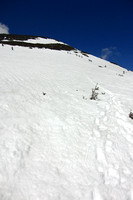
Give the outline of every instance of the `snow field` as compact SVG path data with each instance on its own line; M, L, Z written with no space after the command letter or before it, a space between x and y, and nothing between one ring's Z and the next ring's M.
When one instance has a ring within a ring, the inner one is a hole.
M22 47L15 47L13 52L10 46L6 45L4 47L0 46L0 72L1 76L0 81L0 134L1 138L0 143L0 199L3 200L66 200L107 200L122 200L133 199L133 121L127 116L133 107L133 98L132 94L133 86L132 80L133 74L124 69L95 57L91 55L89 57L92 61L90 63L87 57L77 57L74 52L68 53L64 51L57 51L45 49L30 49ZM97 101L90 100L91 91L95 86L97 82L99 87ZM126 71L123 77L116 75L121 74ZM106 66L106 68L100 68L99 65Z

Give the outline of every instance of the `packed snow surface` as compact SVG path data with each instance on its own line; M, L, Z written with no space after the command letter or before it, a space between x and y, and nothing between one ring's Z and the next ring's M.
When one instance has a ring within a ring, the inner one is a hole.
M9 45L0 45L0 52L0 138L0 200L133 200L133 120L128 116L133 107L133 72L127 70L118 66L96 57L89 55L89 57L84 56L78 51L79 53L46 49L32 49L15 46L13 51ZM99 88L96 92L98 93L98 100L90 100L91 94L97 83Z

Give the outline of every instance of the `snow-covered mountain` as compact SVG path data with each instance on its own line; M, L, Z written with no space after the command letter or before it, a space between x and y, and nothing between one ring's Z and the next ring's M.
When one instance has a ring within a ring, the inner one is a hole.
M0 34L0 41L0 120L0 200L133 200L133 120L128 116L133 108L133 72L127 70L119 66L76 49L56 40L41 37ZM97 97L96 100L91 100L92 94L92 88Z

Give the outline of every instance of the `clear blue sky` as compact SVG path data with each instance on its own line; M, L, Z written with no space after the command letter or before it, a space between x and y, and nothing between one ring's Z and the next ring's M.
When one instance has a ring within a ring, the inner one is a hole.
M85 0L81 1L75 0L46 0L42 0L35 1L31 0L15 1L16 0L4 1L0 4L1 9L0 14L0 23L6 24L9 28L9 32L12 34L18 34L35 35L44 36L56 39L64 42L74 47L79 49L90 53L96 56L106 58L107 60L115 62L124 67L128 69L133 70L133 0Z

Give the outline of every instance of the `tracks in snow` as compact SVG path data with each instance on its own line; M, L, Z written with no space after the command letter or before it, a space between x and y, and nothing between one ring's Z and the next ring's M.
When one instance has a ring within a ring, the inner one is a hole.
M121 97L117 95L117 96L113 94L106 90L106 94L108 94L109 98L106 102L98 102L98 107L99 105L101 111L99 113L96 117L93 130L93 134L96 139L95 146L95 159L99 162L96 162L97 168L98 173L99 172L101 177L101 181L106 191L106 194L109 193L108 189L108 185L112 186L113 190L119 195L119 189L129 191L131 190L131 184L133 181L133 157L131 151L133 154L133 149L132 145L133 141L133 128L128 120L128 114L126 117L121 101ZM115 199L117 196L113 197L113 193L111 199ZM122 199L125 199L123 195ZM96 198L92 198L95 200ZM108 198L110 197L105 197Z

